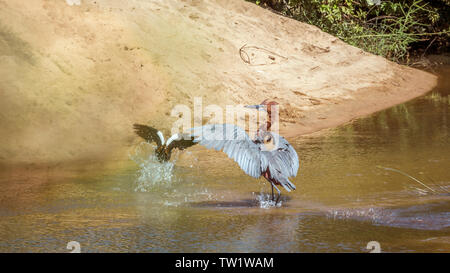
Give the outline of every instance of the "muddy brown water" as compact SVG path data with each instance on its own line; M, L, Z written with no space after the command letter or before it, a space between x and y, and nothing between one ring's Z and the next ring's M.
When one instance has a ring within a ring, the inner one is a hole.
M369 241L378 241L383 252L450 252L450 177L449 173L450 151L450 90L449 85L450 67L442 69L440 86L425 96L339 127L325 134L289 139L297 150L301 162L298 176L292 180L298 189L290 194L283 191L281 207L274 207L267 198L270 188L266 182L248 177L227 157L204 149L183 152L174 163L161 165L148 158L152 148L145 144L139 145L131 156L129 167L119 172L98 170L94 173L54 177L39 174L27 176L0 175L0 252L70 252L66 247L69 241L79 241L82 252L369 252L366 248ZM399 170L424 183L426 187L403 174L386 168Z

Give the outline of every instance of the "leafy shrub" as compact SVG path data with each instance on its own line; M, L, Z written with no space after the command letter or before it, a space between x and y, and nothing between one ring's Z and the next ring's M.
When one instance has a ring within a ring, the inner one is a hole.
M413 49L421 48L425 51L432 47L447 50L449 46L450 29L449 25L450 11L450 0L411 0L391 1L369 0L262 0L259 1L251 1L260 5L269 6L285 15L306 23L314 25L352 45L356 46L372 53L386 57L394 61L409 61L409 52Z

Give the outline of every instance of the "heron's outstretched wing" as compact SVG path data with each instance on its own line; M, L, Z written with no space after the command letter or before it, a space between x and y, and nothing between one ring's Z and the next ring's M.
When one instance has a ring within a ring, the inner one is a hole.
M151 143L152 142L156 142L157 146L160 147L163 143L164 142L163 137L161 132L154 128L149 126L138 124L134 124L133 126L136 134L138 135L147 141Z
M256 178L260 177L262 173L268 169L272 178L278 182L288 191L294 190L296 188L294 184L289 181L288 177L292 177L297 175L299 164L297 153L287 141L287 140L277 134L270 132L275 143L275 148L270 150L266 149L264 144L260 141L256 143L251 140L244 130L234 125L226 124L218 124L214 125L208 125L201 127L193 128L195 140L194 141L209 148L213 148L217 150L223 150L228 156L236 161L245 173Z
M277 166L279 171L288 177L295 177L297 174L299 166L299 161L298 156L294 148L289 143L286 139L279 135L273 132L269 132L272 136L275 143L275 149L262 151L262 153L267 160L270 159L272 164L268 164L270 165Z
M211 125L206 125L202 127L198 127L191 129L195 138L194 142L198 142L199 144L211 149L213 148L219 151L222 150L231 158L238 163L238 164L245 173L253 177L257 178L261 176L261 149L260 145L254 143L243 129L231 124L213 124Z
M174 148L178 148L179 150L183 150L196 144L198 143L194 141L194 136L193 136L189 134L176 134L167 140L167 145L169 152Z
M270 174L272 178L281 183L282 186L288 191L296 189L295 185L288 180L288 177L294 177L297 175L299 164L298 156L295 150L288 142L288 141L281 136L270 131L275 145L275 148L271 150L266 150L262 151L262 161L261 167L263 170L269 168Z

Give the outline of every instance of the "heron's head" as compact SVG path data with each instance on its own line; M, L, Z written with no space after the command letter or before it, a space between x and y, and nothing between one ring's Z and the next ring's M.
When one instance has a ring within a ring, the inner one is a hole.
M259 104L255 105L248 105L244 107L254 109L270 112L273 105L278 105L278 103L274 101L270 101L267 99L264 100L264 101Z

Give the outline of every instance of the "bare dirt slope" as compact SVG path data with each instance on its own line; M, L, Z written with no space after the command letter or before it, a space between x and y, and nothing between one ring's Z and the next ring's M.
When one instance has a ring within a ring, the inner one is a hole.
M242 0L194 0L188 1L124 0L81 0L81 5L70 5L64 0L34 0L20 1L0 0L0 164L40 163L47 164L88 159L126 158L126 150L138 141L131 129L133 122L145 122L169 130L175 118L170 115L173 106L180 103L192 106L193 97L201 96L204 104L255 104L268 97L277 100L281 105L282 132L289 136L311 132L340 124L358 116L370 113L410 99L429 91L436 83L436 78L430 74L398 65L350 46L312 26L282 17ZM244 45L248 46L242 55L239 50Z

